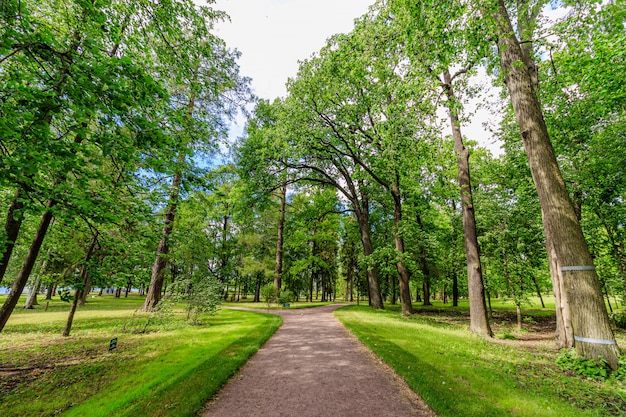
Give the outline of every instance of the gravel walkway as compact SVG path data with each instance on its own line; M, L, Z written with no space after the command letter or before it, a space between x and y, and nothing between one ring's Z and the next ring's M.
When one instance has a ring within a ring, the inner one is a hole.
M322 417L374 416L378 417L435 416L418 396L388 367L379 360L366 348L334 317L333 312L340 305L331 305L312 309L278 310L273 312L283 317L283 325L269 340L206 406L201 416L240 417L277 417L281 416Z

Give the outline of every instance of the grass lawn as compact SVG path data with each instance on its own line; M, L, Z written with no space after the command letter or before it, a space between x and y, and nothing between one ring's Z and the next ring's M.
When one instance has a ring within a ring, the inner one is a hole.
M440 416L626 416L626 385L615 382L600 382L569 374L556 367L555 363L557 352L550 342L525 347L517 345L518 341L505 340L487 341L480 337L470 334L461 314L436 306L426 309L418 308L419 314L407 319L402 317L397 306L389 306L383 311L373 311L366 307L349 306L335 311L336 316L365 344L396 371ZM533 316L539 320L546 313L540 310L535 312L528 311L524 314ZM624 331L617 338L621 346L625 345ZM529 334L520 334L521 339Z
M134 314L144 299L137 296L119 299L105 296L89 299L88 305L77 310L71 337L60 337L70 305L57 300L51 302L45 312L45 304L35 310L27 311L17 308L0 337L0 416L58 415L71 416L195 416L205 403L274 332L281 323L280 317L239 311L221 310L216 315L202 317L200 325L190 326L183 321L184 314L178 313L168 319L155 320L146 334L136 334L128 329L142 328L148 316ZM108 353L109 340L118 337L118 348Z

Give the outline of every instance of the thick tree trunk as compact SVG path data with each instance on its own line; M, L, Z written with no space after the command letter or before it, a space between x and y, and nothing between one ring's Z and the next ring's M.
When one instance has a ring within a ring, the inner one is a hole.
M5 241L0 254L0 285L2 282L17 239L18 237L22 222L22 215L20 212L24 209L24 204L21 200L22 196L22 190L17 188L13 199L9 207L5 224L5 231L4 235Z
M395 180L392 185L391 191L394 202L394 232L395 248L400 258L396 263L399 279L401 309L404 316L409 316L415 313L412 305L409 282L410 282L410 274L408 269L402 260L405 252L404 242L400 232L400 224L402 220L402 208L399 184L399 175L397 171L395 174ZM395 290L393 296L395 299Z
M174 174L168 206L165 214L163 227L161 235L161 240L157 249L155 261L153 265L151 279L146 298L141 310L145 312L152 312L160 300L163 287L163 282L167 264L167 255L169 252L169 246L168 241L173 229L176 210L180 191L180 187L182 180L182 172L179 171Z
M74 316L78 305L80 301L83 297L82 296L84 289L88 283L89 279L89 273L87 267L87 265L91 258L97 243L98 233L96 232L93 237L91 244L86 254L84 263L81 269L81 277L83 281L83 289L79 288L76 289L73 302L72 302L65 328L62 334L64 337L68 337L70 334Z
M57 203L52 200L48 203L46 211L43 214L36 232L28 252L16 279L12 286L11 290L0 311L0 332L4 328L22 293L34 266L42 244L47 232L53 217L52 209Z
M482 272L474 211L469 162L469 150L464 146L457 109L456 111L457 101L452 85L452 77L447 69L444 73L444 88L448 99L447 103L457 159L460 194L462 205L462 213L465 249L467 265L468 287L470 306L470 330L474 333L490 337L494 336L490 327L486 304Z
M531 79L525 68L522 52L512 27L508 13L503 0L498 0L498 9L491 17L490 13L484 18L495 18L497 26L498 44L503 75L509 92L520 130L522 139L542 209L544 227L547 237L551 240L563 279L564 291L569 302L575 341L577 352L581 357L596 359L602 356L613 369L617 369L619 350L611 328L598 277L578 220L566 188L551 144L541 108Z
M550 272L555 300L556 320L556 339L557 347L562 348L570 348L574 346L574 338L569 304L567 301L567 297L563 286L563 282L555 250L550 239L546 239L546 247L549 262Z
M284 240L285 215L286 205L286 199L287 185L284 181L281 187L280 203L276 250L276 258L274 274L274 284L280 293L282 283Z
M362 209L357 211L357 217L364 256L367 257L373 254L373 245L371 239L369 227L369 212L367 206ZM379 283L378 273L375 266L367 267L367 272L369 295L369 304L374 309L384 309Z

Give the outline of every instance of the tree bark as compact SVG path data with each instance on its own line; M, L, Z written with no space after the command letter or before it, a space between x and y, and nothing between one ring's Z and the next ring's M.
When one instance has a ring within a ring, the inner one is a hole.
M569 304L567 298L563 285L563 281L559 267L559 265L554 248L550 239L546 239L546 247L549 262L550 272L555 300L556 320L556 343L558 348L569 348L574 347L574 338Z
M48 286L46 291L46 295L45 299L47 300L51 300L55 293L57 283L53 283Z
M182 181L182 171L178 170L175 174L173 179L168 206L164 218L164 223L161 235L161 239L157 251L155 261L152 268L151 279L145 301L140 311L149 312L154 311L155 307L161 299L163 284L167 263L167 255L169 252L169 237L173 231L174 221L180 190L180 186Z
M474 211L469 162L469 151L464 145L457 108L457 100L453 89L451 73L447 69L444 73L444 88L446 95L450 121L453 135L455 151L457 158L459 187L462 206L462 216L464 232L464 241L467 265L468 287L470 306L470 330L474 333L490 337L494 336L490 327L486 304L484 287Z
M91 291L91 280L89 275L88 274L84 283L84 287L81 291L81 296L79 302L80 305L83 306L86 304L87 298L89 294Z
M285 221L286 199L287 186L286 182L283 182L281 188L280 203L278 227L277 235L276 258L274 274L274 283L279 293L281 288L282 283L283 261L284 233Z
M36 232L28 252L16 279L12 286L11 290L0 311L0 331L2 331L15 307L22 293L34 266L42 244L47 232L53 217L52 208L56 205L56 201L52 200L48 202L46 211L43 214Z
M22 190L17 188L13 199L9 207L5 224L5 229L4 238L6 239L0 255L0 285L2 282L17 239L18 237L22 222L21 218L22 218L21 210L24 208L24 204L21 200L22 196Z
M611 328L598 277L578 220L564 183L546 127L541 107L529 75L525 68L523 57L519 42L514 33L508 13L503 0L499 0L497 12L483 16L488 19L495 18L498 39L497 40L504 80L509 92L541 206L546 237L550 238L563 279L564 291L569 302L574 336L577 353L582 357L596 359L602 356L613 369L617 369L619 350Z
M74 316L79 303L82 298L82 294L88 282L89 278L89 273L87 265L91 258L97 243L98 235L98 231L93 236L91 244L86 254L84 263L81 269L81 277L83 281L83 286L76 288L75 294L71 306L65 328L62 334L64 337L68 337L70 334Z
M35 305L38 305L37 296L41 286L41 277L46 268L47 262L47 257L42 263L31 287L26 301L23 309L33 309ZM50 251L48 251L49 256Z
M459 293L458 284L458 276L455 269L454 268L454 264L451 272L452 276L453 287L452 288L453 302L453 306L456 307L458 306Z
M371 239L369 227L369 209L365 203L363 208L357 211L357 217L364 256L367 257L373 254L373 245ZM371 266L367 268L367 272L369 295L369 304L374 309L382 309L384 308L379 284L378 273L375 266Z
M532 278L537 294L540 299L540 301L543 309L544 307L545 309L545 304L537 281L535 276L533 274Z
M396 264L399 277L400 298L402 314L407 317L415 313L412 305L409 282L410 280L410 274L408 269L402 260L405 252L404 242L400 232L400 224L402 220L402 206L399 185L399 175L396 170L395 179L391 188L391 192L394 203L394 231L395 249L399 258ZM393 296L395 301L395 290Z

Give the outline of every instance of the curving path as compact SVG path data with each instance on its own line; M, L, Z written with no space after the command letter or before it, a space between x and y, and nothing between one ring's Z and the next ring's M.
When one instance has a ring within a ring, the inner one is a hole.
M390 368L383 364L367 349L334 317L333 312L340 304L308 309L288 310L278 310L273 313L283 316L284 323L269 340L206 406L200 416L257 417L281 417L286 416L309 417L326 417L371 416L382 417L435 416L422 401Z

